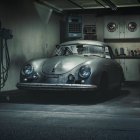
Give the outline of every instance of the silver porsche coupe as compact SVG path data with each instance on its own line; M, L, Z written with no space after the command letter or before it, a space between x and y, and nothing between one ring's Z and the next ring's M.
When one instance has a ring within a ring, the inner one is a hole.
M114 57L113 52L110 46L109 46L103 42L86 40L78 40L74 41L70 41L62 43L56 46L56 50L54 52L53 56L48 58L42 58L28 61L22 68L20 74L20 82L16 86L21 89L42 90L79 90L90 91L98 89L105 91L111 89L120 89L122 81L124 80L122 67L115 61Z

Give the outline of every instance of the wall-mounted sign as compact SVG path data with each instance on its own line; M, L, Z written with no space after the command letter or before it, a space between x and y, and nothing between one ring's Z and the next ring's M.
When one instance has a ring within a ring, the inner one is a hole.
M96 34L96 25L84 25L83 33L86 34Z
M96 25L84 25L83 31L84 35L84 39L87 40L97 40L96 29Z
M116 31L117 27L117 24L113 22L109 22L107 25L107 28L109 32L113 32Z
M137 28L137 24L134 22L129 22L128 25L128 30L131 32L135 32Z
M75 38L79 37L77 38L82 37L82 17L80 16L69 16L68 19L68 37L77 37Z

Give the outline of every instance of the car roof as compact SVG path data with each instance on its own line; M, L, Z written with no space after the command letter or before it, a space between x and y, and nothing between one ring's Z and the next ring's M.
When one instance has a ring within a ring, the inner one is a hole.
M94 45L92 44L97 45L106 45L104 42L91 40L72 40L74 41L69 41L59 44L62 45L66 45L79 44L85 44Z

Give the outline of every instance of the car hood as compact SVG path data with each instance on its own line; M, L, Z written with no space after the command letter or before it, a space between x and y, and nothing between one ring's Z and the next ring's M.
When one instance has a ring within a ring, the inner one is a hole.
M79 65L89 60L88 58L79 56L58 56L56 57L48 58L43 65L42 68L43 73L48 74L62 74L66 73L74 68Z

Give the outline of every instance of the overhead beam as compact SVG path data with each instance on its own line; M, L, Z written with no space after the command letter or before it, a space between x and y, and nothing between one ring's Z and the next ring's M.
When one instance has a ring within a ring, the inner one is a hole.
M68 1L74 5L82 9L84 9L82 6L72 0L66 0Z
M105 8L106 8L102 3L97 0L95 0L95 2Z
M114 11L113 11L109 8L101 8L93 9L95 8L90 9L80 10L64 10L63 12L66 14L91 14L102 15L106 15L110 14L111 15L115 14L116 16L116 14L120 15L124 14L122 15L138 14L139 16L140 12L140 9L139 11L140 6L126 7L120 7L119 5L118 10Z
M112 2L109 0L101 0L108 5L112 10L117 10L117 6Z
M62 13L63 10L55 6L44 0L34 0L37 2L41 4L45 5L53 10L58 13Z

